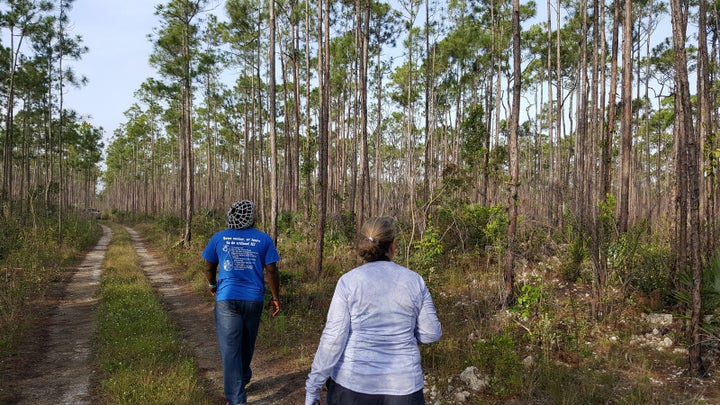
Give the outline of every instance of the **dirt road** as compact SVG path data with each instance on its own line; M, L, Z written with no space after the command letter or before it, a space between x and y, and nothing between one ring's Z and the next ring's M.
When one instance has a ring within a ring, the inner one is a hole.
M112 238L111 229L103 225L103 235L97 245L90 251L62 290L51 295L48 302L38 307L39 327L35 329L16 357L4 366L2 382L0 382L0 404L96 404L100 402L95 395L96 374L92 362L92 340L95 329L95 310L105 253ZM192 290L181 278L182 271L171 266L157 253L150 251L138 233L126 227L143 269L178 329L186 347L194 356L203 383L211 403L224 404L222 396L222 372L212 312L212 302ZM308 370L301 370L295 366L271 360L259 342L253 362L254 377L248 388L249 402L253 404L304 404L304 380Z

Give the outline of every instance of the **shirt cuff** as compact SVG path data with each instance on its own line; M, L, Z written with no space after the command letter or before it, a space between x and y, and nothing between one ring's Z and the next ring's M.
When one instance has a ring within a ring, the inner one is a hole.
M312 394L308 393L306 394L305 405L315 405L319 403L319 394Z

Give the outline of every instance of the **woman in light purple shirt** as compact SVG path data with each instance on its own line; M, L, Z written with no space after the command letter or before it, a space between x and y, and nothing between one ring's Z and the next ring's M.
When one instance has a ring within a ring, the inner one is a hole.
M358 253L367 262L339 278L330 306L325 327L306 384L306 405L321 403L321 387L327 383L327 405L341 404L416 405L425 403L423 393L423 375L418 344L437 342L441 336L442 331L430 293L421 275L391 261L396 248L394 222L391 217L370 218L363 226L359 235Z

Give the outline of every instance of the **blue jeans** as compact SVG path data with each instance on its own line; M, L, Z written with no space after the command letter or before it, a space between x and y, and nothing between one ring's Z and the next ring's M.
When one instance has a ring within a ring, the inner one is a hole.
M216 302L214 312L219 345L222 359L223 372L224 394L230 405L243 404L247 403L246 385L250 382L252 375L250 365L253 354L263 308L263 301L225 300Z

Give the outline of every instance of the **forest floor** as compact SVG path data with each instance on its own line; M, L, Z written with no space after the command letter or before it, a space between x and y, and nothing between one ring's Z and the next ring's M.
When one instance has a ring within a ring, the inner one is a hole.
M86 256L83 262L63 280L59 280L47 298L36 306L32 330L15 355L0 366L0 404L97 404L103 402L96 389L100 376L93 363L92 344L99 285L105 253L112 238L111 229L103 225L103 235L95 247ZM144 271L176 326L186 348L194 357L210 404L224 404L222 385L222 370L214 323L212 302L191 289L188 284L182 281L181 270L169 265L162 255L149 249L148 244L132 229L126 227ZM259 341L253 361L253 380L248 386L248 400L254 404L304 404L304 382L309 370L304 370L273 357Z
M113 236L111 229L103 225L103 234L97 244L65 278L55 281L46 299L35 304L33 326L16 354L0 364L0 404L100 404L104 402L97 389L102 376L94 364L93 345L99 286L105 255ZM208 404L225 404L222 392L222 371L212 312L212 300L191 288L182 276L184 270L168 263L163 253L154 251L132 228L125 228L129 234L142 268L174 323L187 351L194 357L201 382L206 393ZM606 342L607 350L622 350L626 362L619 361L616 368L607 362L608 372L624 376L630 381L636 380L635 375L645 375L648 382L640 388L673 394L661 399L646 393L644 398L657 398L650 403L699 404L720 404L720 388L716 377L702 380L683 377L682 355L670 354L646 348L646 353L657 353L657 361L650 355L635 358L635 347L614 347ZM254 379L248 387L249 401L254 404L304 404L304 385L310 364L288 361L259 339L253 362ZM428 403L459 403L454 390L427 396ZM498 403L494 398L477 394L465 403ZM582 292L559 289L572 296L583 296ZM610 342L618 331L609 331L604 340ZM452 385L461 390L464 386L453 377ZM639 389L630 383L616 389ZM608 401L605 403L639 403L631 401ZM504 404L528 403L519 399ZM632 392L622 398L633 398Z

